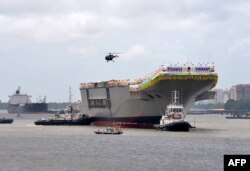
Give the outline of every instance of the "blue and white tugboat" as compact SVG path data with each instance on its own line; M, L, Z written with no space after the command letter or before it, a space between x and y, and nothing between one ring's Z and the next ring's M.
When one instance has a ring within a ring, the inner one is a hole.
M172 92L172 103L169 105L168 105L164 115L162 115L160 122L161 123L153 126L157 129L169 131L189 131L189 128L191 128L191 125L186 121L184 121L185 117L185 113L183 111L184 108L182 104L179 103L179 92L175 90L175 91Z

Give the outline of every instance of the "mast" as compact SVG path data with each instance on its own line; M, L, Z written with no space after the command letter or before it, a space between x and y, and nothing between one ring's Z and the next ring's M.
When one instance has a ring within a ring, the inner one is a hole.
M179 105L179 102L180 98L179 100L180 96L179 98L180 94L179 91L175 90L173 91L172 92L172 104L177 105Z
M69 102L68 106L69 108L69 112L71 115L70 114L71 118L72 121L73 117L72 119L73 115L72 117L73 111L72 98L73 95L71 91L71 86L69 86Z
M72 97L73 95L71 90L71 86L69 86L69 105L73 104L72 103Z

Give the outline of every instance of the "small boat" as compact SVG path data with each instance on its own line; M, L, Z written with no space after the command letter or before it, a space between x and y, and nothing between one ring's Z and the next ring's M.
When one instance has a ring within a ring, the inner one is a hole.
M0 124L11 124L13 121L13 119L9 118L0 118Z
M185 115L183 111L184 108L183 105L179 104L179 92L177 91L173 91L172 94L172 104L168 105L165 113L161 118L160 123L153 126L157 129L169 131L188 131L190 130L188 129L193 127L186 121L184 121Z
M96 134L107 134L116 135L123 134L123 131L119 128L121 127L108 127L104 130L97 129L99 130L95 131Z

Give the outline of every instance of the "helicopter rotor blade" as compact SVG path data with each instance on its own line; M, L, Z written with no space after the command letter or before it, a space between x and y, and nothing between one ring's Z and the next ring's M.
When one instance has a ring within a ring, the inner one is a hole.
M111 55L118 54L125 54L121 52L108 52L107 54Z

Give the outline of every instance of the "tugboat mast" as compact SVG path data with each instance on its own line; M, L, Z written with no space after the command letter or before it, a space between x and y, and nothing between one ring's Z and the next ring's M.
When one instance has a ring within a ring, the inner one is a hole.
M71 105L72 101L72 97L73 95L71 89L71 85L69 88L69 105Z
M177 105L179 105L180 101L180 95L179 91L175 90L173 91L172 92L172 104Z

